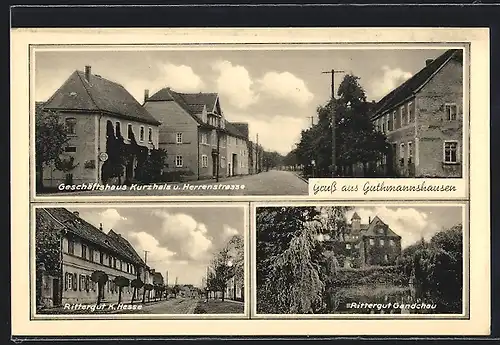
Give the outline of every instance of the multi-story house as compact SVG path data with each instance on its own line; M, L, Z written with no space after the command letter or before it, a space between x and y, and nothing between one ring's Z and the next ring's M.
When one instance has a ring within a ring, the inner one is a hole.
M56 186L62 183L70 184L89 183L102 183L106 177L103 173L103 166L109 157L106 151L109 137L123 138L123 142L129 145L134 144L146 151L153 148L158 148L158 127L160 123L144 109L141 105L122 85L91 73L91 66L86 66L84 71L74 71L62 85L43 105L43 109L55 112L60 115L66 126L67 132L70 139L65 148L62 159L66 160L73 159L75 167L69 171L61 171L52 166L48 166L43 169L44 186ZM123 169L123 179L134 179L138 160L134 156Z
M389 93L378 102L372 117L375 127L386 135L391 146L390 154L379 164L385 175L413 177L462 177L463 149L463 116L464 112L463 97L463 51L459 49L451 49L434 59L428 59L424 68L397 88Z
M368 220L368 223L362 225L360 216L354 212L347 230L339 239L331 240L330 245L333 246L336 257L338 257L340 265L347 268L354 267L356 268L369 266L388 265L394 265L401 252L401 236L397 235L394 231L377 216Z
M111 303L118 302L119 288L115 282L115 277L124 277L128 279L130 284L122 289L121 301L125 303L131 301L134 290L130 282L137 278L150 269L141 259L127 240L112 230L106 234L102 228L97 228L81 218L77 212L72 212L64 208L36 208L36 227L37 249L36 260L37 268L37 289L39 293L38 303L47 307L76 303L92 304L97 302L99 293L102 302ZM104 273L107 277L105 284L98 284L92 280L92 275L96 272ZM142 293L142 289L136 293L135 300L139 300ZM54 239L52 243L46 242L50 238Z
M248 149L247 145L248 135L239 132L238 128L226 120L222 112L218 93L182 93L176 92L169 88L164 88L149 97L149 90L145 91L144 108L162 123L159 130L159 147L167 150L168 154L167 163L169 171L174 171L200 179L215 177L218 171L220 177L248 174Z

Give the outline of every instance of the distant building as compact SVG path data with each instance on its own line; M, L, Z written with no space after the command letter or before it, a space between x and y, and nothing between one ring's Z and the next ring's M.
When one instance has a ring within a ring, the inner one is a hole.
M385 133L391 146L390 154L379 164L379 168L384 174L406 177L462 177L463 149L463 81L464 77L463 68L463 51L459 49L452 49L433 60L427 60L425 67L408 80L381 99L376 105L372 120L378 130Z
M361 224L361 219L357 213L354 213L352 217L346 233L344 233L340 239L331 243L334 247L334 252L341 266L348 268L352 267L356 268L369 266L390 265L394 265L401 252L401 236L397 235L394 231L377 216L370 220L365 224Z
M236 280L234 274L228 281L226 287L225 298L230 299L238 301L243 301L244 299L244 288L243 284L239 283L237 279Z
M44 186L56 186L60 184L100 183L104 182L102 172L104 161L102 154L107 152L107 137L112 136L122 136L124 143L129 145L135 143L141 148L147 150L158 147L158 127L160 123L143 108L137 101L122 85L91 73L91 66L86 66L84 71L74 71L56 92L45 102L37 104L37 108L56 112L61 116L66 126L68 135L70 139L61 158L66 160L73 159L75 167L69 171L56 170L54 166L45 167L43 172L44 180ZM138 160L135 156L128 163L124 170L123 179L134 179Z
M215 177L218 171L220 177L249 174L248 159L248 124L242 123L231 123L226 120L222 111L218 94L214 93L179 93L165 87L150 97L149 90L145 92L144 108L162 123L159 130L159 147L168 150L168 171L203 179Z
M108 278L105 284L101 286L101 301L105 303L118 302L118 286L114 283L115 278L121 276L127 278L130 282L138 277L147 279L147 273L150 269L135 251L128 241L112 230L107 234L101 229L95 227L81 218L77 212L73 213L63 208L36 208L37 268L37 290L40 294L38 303L46 307L60 306L69 303L97 303L99 285L91 279L93 273L99 271L105 273ZM122 302L128 302L132 299L133 289L130 285L123 288L122 293ZM54 243L40 243L50 238L54 239ZM135 300L139 300L142 295L142 289L137 294ZM55 246L60 250L51 250Z

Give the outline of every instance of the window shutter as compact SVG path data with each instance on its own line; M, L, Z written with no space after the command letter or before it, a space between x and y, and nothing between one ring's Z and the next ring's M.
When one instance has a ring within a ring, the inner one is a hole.
M77 279L78 279L77 273L73 273L73 277L72 282L73 284L72 289L75 291L77 291L78 285L77 287L78 283Z
M65 290L68 290L68 274L66 271L64 278L64 282Z

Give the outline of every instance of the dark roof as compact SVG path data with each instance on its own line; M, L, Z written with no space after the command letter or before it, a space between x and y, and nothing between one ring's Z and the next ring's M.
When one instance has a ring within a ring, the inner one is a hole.
M401 236L397 235L392 229L377 216L375 216L373 220L370 223L367 229L363 232L362 236L379 236L390 237L401 238ZM384 234L382 235L376 232L375 229L379 227L379 226L383 226L386 230Z
M134 257L135 261L144 265L145 265L144 261L143 260L130 243L129 241L122 236L111 229L108 233L107 235L114 239L118 244L124 251L128 251L131 256Z
M93 74L90 75L90 83L85 77L85 73L81 71L75 71L70 76L63 84L50 98L45 104L44 108L57 111L65 110L99 112L105 112L121 118L156 125L160 124L122 85Z
M131 255L129 251L124 251L123 248L113 237L109 236L99 229L77 216L72 212L64 208L43 208L42 210L48 214L69 232L94 244L118 256L124 257L133 262L141 264Z
M440 69L451 59L455 59L457 61L463 62L463 49L450 49L435 59L421 70L395 89L381 99L376 106L372 118L375 118L390 110L406 99L410 97L421 87Z
M248 139L249 135L249 127L248 123L240 122L232 122L231 124L243 135Z
M357 213L356 211L352 216L351 219L356 219L360 220L361 218Z
M245 139L248 139L248 137L241 133L237 127L232 123L227 121L225 121L225 127L224 131L228 134Z
M218 93L178 93L184 100L188 105L193 106L205 105L209 113L214 111L218 97Z

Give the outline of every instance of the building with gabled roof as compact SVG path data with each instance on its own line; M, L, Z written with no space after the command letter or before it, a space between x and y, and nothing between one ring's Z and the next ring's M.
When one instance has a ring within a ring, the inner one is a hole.
M334 246L334 252L341 265L346 268L357 267L375 266L394 265L401 252L401 237L397 234L385 223L377 216L372 219L368 219L368 223L362 223L359 215L356 212L352 215L350 223L340 239L340 240L331 240L328 244Z
M463 116L464 112L463 97L464 76L463 67L463 49L450 49L436 58L426 60L425 64L421 70L395 89L390 92L377 103L372 114L372 121L377 129L386 135L391 146L390 153L378 165L385 175L407 177L462 177L463 149Z
M249 174L248 160L248 123L245 130L242 122L234 124L226 120L222 110L218 93L180 93L166 87L149 96L149 91L145 90L144 108L162 123L159 130L159 147L168 150L168 170L199 179L215 177L217 173L222 177Z
M35 209L35 223L37 243L37 250L36 261L37 267L44 267L43 271L37 270L37 288L40 292L40 304L49 307L75 303L96 303L99 292L102 302L110 303L118 300L118 286L114 283L115 278L121 276L127 278L130 282L137 278L143 278L151 269L147 266L127 240L113 230L105 233L101 227L97 228L80 217L79 212L72 212L64 208L49 207ZM91 278L93 273L98 271L107 274L107 281L104 285L96 284ZM132 299L133 289L130 285L123 288L122 293L122 302L128 302ZM43 238L57 238L56 243L50 246L57 246L57 250L49 250ZM136 300L142 295L142 291L136 291Z
M43 172L45 186L58 186L59 184L102 183L106 178L102 171L106 160L104 153L107 153L107 138L111 135L122 140L126 144L133 144L144 150L158 148L158 127L161 123L151 115L122 85L92 73L90 66L86 66L84 71L74 71L52 96L42 104L37 104L36 109L51 111L59 114L67 128L69 140L61 159L72 159L75 167L69 171L59 171L53 166L46 167ZM137 165L137 159L129 161L122 177L126 180L134 179Z

